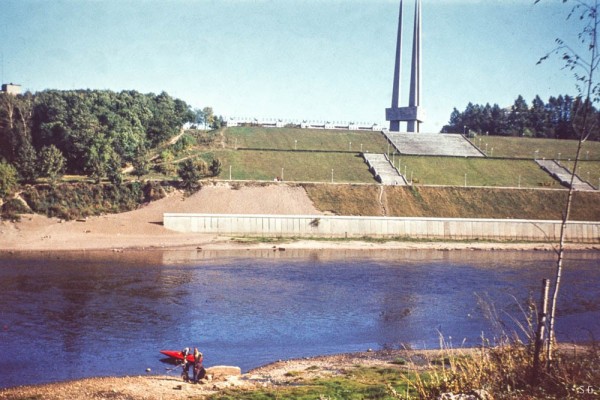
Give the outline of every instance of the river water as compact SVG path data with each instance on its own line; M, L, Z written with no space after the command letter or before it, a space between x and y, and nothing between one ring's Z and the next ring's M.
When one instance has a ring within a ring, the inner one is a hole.
M491 339L515 328L514 319L521 321L530 295L538 302L542 278L553 276L554 257L552 252L472 251L266 251L233 252L177 251L1 254L0 259L0 387L49 382L93 376L144 374L147 368L162 375L169 366L162 361L158 350L197 347L205 354L205 365L237 365L245 370L281 359L384 348L439 348L440 335L454 346L480 345L482 336ZM600 336L600 252L568 252L559 305L558 336L561 341L585 341Z

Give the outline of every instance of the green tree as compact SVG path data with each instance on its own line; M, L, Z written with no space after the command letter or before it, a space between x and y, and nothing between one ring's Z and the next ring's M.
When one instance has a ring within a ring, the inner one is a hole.
M120 159L117 154L108 161L106 170L106 174L107 178L113 185L120 186L123 182L123 177Z
M187 159L181 163L178 170L178 174L182 182L182 187L188 190L193 190L198 187L198 181L202 178L203 174L203 170L206 168L204 162L201 160Z
M210 107L204 107L202 111L204 125L206 130L213 125L215 118L213 109Z
M491 120L489 128L487 132L492 135L508 135L508 119L506 111L499 106L498 104L494 104L490 110L491 114Z
M17 154L17 158L15 162L19 174L22 179L26 182L34 182L38 178L40 174L38 164L38 159L37 154L34 148L29 141L25 141L20 147Z
M214 159L213 159L209 168L211 175L216 177L217 176L220 174L222 168L222 164L220 160L221 159L216 158Z
M219 129L224 126L225 122L223 116L219 115L219 116L214 118L211 126L213 130Z
M463 117L462 113L455 107L452 112L450 116L448 124L442 128L442 133L462 133L464 128Z
M145 175L149 173L150 169L150 163L148 159L148 155L146 151L143 147L139 147L137 151L137 156L132 160L133 171L133 175L137 176L138 179Z
M166 149L161 152L160 157L160 164L158 165L159 169L163 174L168 175L175 173L176 169L173 164L174 156L170 150Z
M49 179L53 184L62 177L65 169L66 160L61 151L55 145L50 145L42 148L39 159L40 159L40 176L49 178Z
M523 136L525 130L528 126L529 118L529 108L526 102L520 94L515 101L508 116L509 128L510 131L513 136Z
M17 186L17 170L10 164L4 161L0 161L0 198L4 197L12 193Z
M106 174L108 166L111 161L115 156L115 153L106 140L98 140L90 148L86 158L85 172L98 184Z
M29 92L23 95L12 95L5 93L0 93L0 155L10 162L14 162L17 159L20 148L24 143L31 142L30 116L31 112L32 96Z
M202 109L194 109L194 119L193 121L195 125L199 126L204 124L204 113Z

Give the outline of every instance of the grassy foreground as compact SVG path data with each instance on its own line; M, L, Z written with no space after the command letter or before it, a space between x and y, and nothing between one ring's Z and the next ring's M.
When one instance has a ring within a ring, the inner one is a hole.
M83 398L94 400L109 399L136 400L156 398L178 400L248 400L279 399L298 400L331 399L372 399L376 400L453 398L447 394L474 396L466 399L597 399L599 388L597 384L600 374L600 354L597 346L562 346L551 368L542 368L536 376L532 364L531 347L518 341L505 341L503 346L457 349L447 347L440 350L390 350L322 356L311 358L281 361L255 369L241 376L219 377L197 385L183 383L177 374L122 377L92 378L67 382L0 389L0 399L21 400L77 400Z
M597 346L564 348L548 369L542 365L540 369L533 368L533 347L518 341L508 341L500 346L475 349L448 349L426 352L408 351L378 365L363 364L359 361L352 365L340 364L338 368L333 364L325 368L317 364L310 365L310 361L297 369L288 370L282 379L275 379L273 386L251 390L228 389L209 396L209 400L252 400L275 399L306 400L311 399L428 399L449 398L453 395L467 395L474 399L596 399L600 394L600 387L595 383L600 377L600 356Z

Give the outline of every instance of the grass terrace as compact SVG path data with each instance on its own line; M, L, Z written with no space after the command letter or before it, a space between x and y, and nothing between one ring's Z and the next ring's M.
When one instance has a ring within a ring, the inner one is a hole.
M414 184L421 185L434 185L465 186L465 174L466 176L466 186L518 187L554 187L559 188L560 184L555 181L532 160L516 160L508 161L499 159L442 157L435 157L396 155L392 159L402 174L406 173L408 180L412 179Z
M578 141L572 140L544 139L534 138L507 137L497 136L483 136L481 135L471 139L472 143L485 152L491 157L522 158L536 158L557 159L566 160L575 158ZM600 161L600 142L586 141L583 145L581 156L581 160L596 160Z
M581 160L578 165L577 173L580 178L588 182L594 186L594 187L598 188L600 184L600 161L589 161ZM567 168L572 171L574 165L574 161L561 161L561 164Z
M223 130L228 148L243 148L289 150L349 151L360 152L384 153L388 150L387 142L380 132L364 131L334 130L303 129L297 128L273 128L251 127L233 127Z
M308 182L315 182L376 183L360 155L355 153L319 153L305 152L238 150L239 151L220 150L204 153L203 158L208 161L218 157L222 163L222 170L219 176L220 179L229 179L231 166L231 180L251 180L272 181L278 177L285 181Z
M232 127L209 132L190 131L194 144L177 150L178 143L171 145L173 164L190 157L200 157L208 163L217 158L222 162L222 169L218 179L272 181L279 177L288 182L345 183L376 183L360 155L360 151L374 153L386 153L391 150L381 132L288 128ZM493 148L493 157L487 158L439 157L434 156L390 155L396 167L415 185L530 188L562 188L562 186L536 164L532 158L557 158L560 152L563 164L572 169L572 162L567 160L574 155L577 141L507 137L477 136L471 140L485 150L486 143L490 156ZM585 142L578 174L597 188L600 183L600 142ZM176 167L172 167L169 173L154 171L150 178L161 179L161 173L168 179L176 179Z

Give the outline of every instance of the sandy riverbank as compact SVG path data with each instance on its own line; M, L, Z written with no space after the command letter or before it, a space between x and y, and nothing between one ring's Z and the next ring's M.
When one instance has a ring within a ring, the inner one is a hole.
M184 383L175 371L169 375L156 375L152 372L145 376L91 378L65 382L0 389L0 399L5 400L39 399L50 400L78 400L83 398L94 400L106 399L127 400L139 400L160 399L165 400L200 399L232 389L250 391L264 388L275 389L304 384L315 379L342 376L352 376L355 369L374 367L397 370L399 374L409 372L422 371L430 368L449 356L455 355L460 357L482 351L476 348L454 349L447 349L440 350L384 350L321 356L308 358L279 361L257 368L241 375L217 376L213 379L204 381L200 384ZM567 356L580 356L590 349L585 345L565 344L559 345L558 351Z
M347 373L358 366L373 367L389 367L404 370L425 368L429 361L439 356L440 351L383 350L379 351L324 356L302 359L279 361L250 371L240 376L217 379L200 384L183 383L176 372L169 375L155 375L151 372L146 376L89 378L75 381L0 389L0 399L10 400L39 398L48 400L105 399L125 399L129 400L148 399L177 399L200 398L230 388L249 390L260 388L276 388L314 378L335 376ZM407 364L400 366L391 363L401 357Z
M66 221L33 214L23 215L20 222L0 221L0 251L108 250L154 248L175 249L194 249L200 247L207 250L256 249L273 247L273 243L235 242L230 238L203 234L187 234L170 231L161 226L164 212L198 213L265 214L291 214L318 215L322 213L315 208L303 188L285 185L230 187L227 183L205 187L194 195L186 197L180 192L176 192L163 199L150 203L131 212L99 216L76 221ZM358 240L329 241L300 240L285 243L285 248L296 249L469 249L515 249L519 250L538 249L551 250L553 246L546 244L525 243L453 242L448 243L434 242L366 242ZM572 249L600 249L598 245L570 245Z

